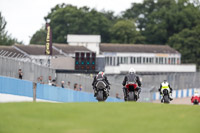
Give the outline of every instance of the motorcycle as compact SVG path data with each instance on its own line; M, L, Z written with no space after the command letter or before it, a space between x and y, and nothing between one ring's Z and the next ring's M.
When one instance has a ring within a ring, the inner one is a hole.
M162 89L163 98L163 102L166 103L170 103L169 93L169 89L164 89L163 91ZM161 102L162 102L162 101L161 100Z
M96 99L99 101L105 101L107 99L108 95L108 89L105 87L107 86L106 83L105 83L102 81L98 81L96 84L97 92Z
M126 85L127 91L127 101L137 101L138 99L139 98L137 89L138 85L134 83L129 83Z

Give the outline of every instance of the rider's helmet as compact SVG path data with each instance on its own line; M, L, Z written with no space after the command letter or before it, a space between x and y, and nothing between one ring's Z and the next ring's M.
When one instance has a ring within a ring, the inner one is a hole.
M163 82L166 83L167 82L166 78Z
M136 72L136 70L134 68L130 68L129 70L129 74L137 73Z
M105 72L100 71L98 74L98 75L102 75L103 77L104 73Z

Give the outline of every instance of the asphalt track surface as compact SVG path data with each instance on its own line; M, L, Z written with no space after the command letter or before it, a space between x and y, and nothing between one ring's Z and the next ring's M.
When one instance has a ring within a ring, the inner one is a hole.
M193 105L191 102L191 98L190 97L188 98L177 98L171 101L170 104L182 104L189 105ZM160 100L155 100L157 101L153 101L153 103L161 103Z

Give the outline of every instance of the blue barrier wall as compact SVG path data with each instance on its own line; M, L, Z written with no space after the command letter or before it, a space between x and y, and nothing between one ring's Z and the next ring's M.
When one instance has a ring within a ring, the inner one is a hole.
M44 84L39 84L39 83L37 84L36 95L37 99L41 99L46 100L60 102L97 102L97 101L93 95L92 93L91 93L76 91L70 89L62 88L51 86ZM0 76L0 93L10 94L22 96L33 97L33 83L29 81L21 80L13 78L3 77ZM106 101L111 102L119 102L124 101L118 99L109 97Z
M24 96L33 97L33 83L29 81L26 81L13 78L3 77L0 76L0 93L11 94L15 95Z
M200 92L200 89L198 88L187 88L189 89L184 89L174 90L172 93L172 97L175 98L179 98L192 97L194 94L194 90L198 90L196 91ZM160 100L161 98L160 93L159 92L155 92L154 94L153 92L153 98L151 99L156 100Z

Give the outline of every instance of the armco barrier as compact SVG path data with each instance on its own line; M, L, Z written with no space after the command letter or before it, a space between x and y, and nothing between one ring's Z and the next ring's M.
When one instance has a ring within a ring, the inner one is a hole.
M37 99L41 99L46 100L60 102L97 102L92 93L91 93L76 91L70 89L62 88L51 86L44 84L39 84L39 83L37 84L36 95ZM29 81L22 80L11 78L5 77L1 77L0 75L0 93L11 94L21 96L33 97L33 83ZM119 102L124 101L118 99L109 97L106 101L111 102Z

